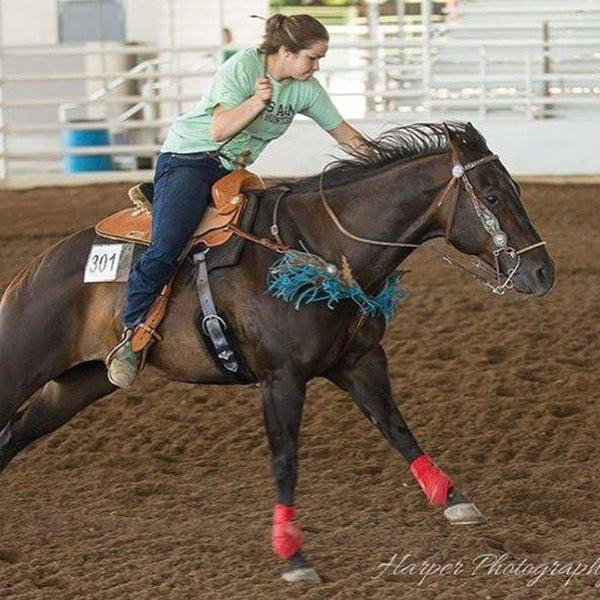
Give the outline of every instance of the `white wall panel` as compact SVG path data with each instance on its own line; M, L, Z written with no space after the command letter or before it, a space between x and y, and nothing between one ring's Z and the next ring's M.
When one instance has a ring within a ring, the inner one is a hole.
M259 19L250 18L251 14L268 15L268 0L163 0L160 4L160 9L158 13L158 31L159 43L163 44L171 43L171 35L175 46L214 44L221 42L221 16L224 25L232 29L235 44L245 46L254 44L259 40L264 29L264 22Z
M486 139L491 150L496 153L513 176L600 176L600 154L598 150L598 121L556 119L543 121L496 121L472 122ZM279 177L304 176L318 173L334 156L344 155L337 148L334 140L310 120L295 120L285 136L271 143L251 169L264 176ZM373 136L390 127L390 122L371 120L350 121L358 130Z
M0 0L0 41L4 46L25 45L52 45L58 43L57 0Z
M126 40L129 42L141 43L151 45L156 44L158 37L158 16L160 13L160 5L166 4L166 0L125 0L124 4L126 19Z

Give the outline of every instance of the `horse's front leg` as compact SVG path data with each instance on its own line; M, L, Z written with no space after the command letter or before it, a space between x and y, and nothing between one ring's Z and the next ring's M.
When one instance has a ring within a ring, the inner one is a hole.
M348 363L326 375L330 380L349 393L361 410L379 429L392 446L397 449L409 464L411 471L423 490L430 503L438 507L444 508L444 514L449 521L455 524L479 524L485 522L484 517L476 507L460 494L448 476L435 466L429 456L422 451L399 411L392 397L385 353L380 345L375 345L357 360Z
M260 383L264 420L272 456L272 469L277 488L277 502L274 507L272 540L274 552L281 558L288 561L288 567L282 574L283 579L292 582L299 581L320 582L320 578L314 569L309 566L301 552L303 539L300 527L296 520L296 509L294 505L294 493L297 482L297 459L298 439L306 387L305 383L289 373L282 371L272 373Z

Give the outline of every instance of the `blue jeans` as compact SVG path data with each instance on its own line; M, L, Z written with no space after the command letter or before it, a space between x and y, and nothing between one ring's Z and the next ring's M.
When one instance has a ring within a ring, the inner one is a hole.
M128 281L127 296L123 313L123 325L130 330L143 321L149 308L164 286L173 275L177 267L179 258L199 223L211 198L211 185L230 172L221 165L219 159L203 153L184 154L162 153L158 156L154 179L154 197L152 213L152 240L150 245L140 256L133 268Z

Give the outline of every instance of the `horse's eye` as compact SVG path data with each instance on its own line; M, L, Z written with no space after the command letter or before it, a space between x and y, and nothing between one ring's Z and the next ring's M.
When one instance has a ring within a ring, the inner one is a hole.
M492 205L496 205L499 201L498 197L494 194L487 194L485 198L488 204Z

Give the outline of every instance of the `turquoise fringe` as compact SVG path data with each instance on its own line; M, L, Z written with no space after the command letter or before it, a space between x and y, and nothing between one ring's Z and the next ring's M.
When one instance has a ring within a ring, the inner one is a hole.
M369 316L383 315L387 322L393 317L400 303L406 296L406 291L398 286L402 278L401 272L388 277L382 290L375 296L368 296L358 284L349 285L342 281L337 272L333 274L327 271L328 263L321 258L311 253L295 250L290 250L274 263L269 270L266 292L275 297L294 304L297 311L302 305L325 300L329 309L334 309L337 303L348 298L357 304L362 314Z

